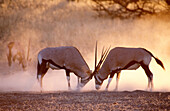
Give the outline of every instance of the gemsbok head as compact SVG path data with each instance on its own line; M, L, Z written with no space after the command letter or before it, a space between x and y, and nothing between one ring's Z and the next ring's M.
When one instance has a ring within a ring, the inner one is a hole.
M129 48L121 47L118 47L111 49L108 55L106 53L107 56L102 66L96 66L96 71L94 74L96 89L100 89L101 86L104 80L107 79L108 75L110 75L107 86L106 85L106 90L107 90L112 79L115 73L117 73L116 86L115 90L119 89L118 88L118 83L120 75L121 70L135 70L139 68L141 66L144 70L148 78L148 85L147 89L151 88L150 89L152 92L153 86L153 75L149 68L149 66L152 56L160 66L164 69L164 66L162 62L157 58L149 51L143 48ZM100 65L100 63L98 64ZM96 52L97 54L97 51Z
M37 78L40 83L40 87L42 88L42 80L44 76L48 70L49 68L59 70L59 69L63 69L66 71L66 75L68 83L68 88L71 89L70 82L70 73L73 72L78 78L78 82L77 87L80 88L84 86L90 79L91 81L91 75L92 73L89 67L81 54L78 49L72 46L63 46L59 47L50 47L42 49L38 54L38 58L37 73ZM81 78L80 85L79 82L79 78Z
M8 65L11 66L12 64L12 62L18 61L19 63L20 64L21 64L24 71L27 65L26 62L25 54L22 46L17 42L10 42L7 46L7 55Z

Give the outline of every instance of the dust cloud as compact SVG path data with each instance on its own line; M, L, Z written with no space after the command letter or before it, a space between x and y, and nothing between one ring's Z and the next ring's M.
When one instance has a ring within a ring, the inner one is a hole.
M98 40L98 59L99 59L102 47L108 47L111 45L112 48L119 46L120 47L142 47L147 49L152 52L154 56L158 57L164 64L166 70L165 71L152 59L150 66L150 68L154 76L154 91L170 91L169 83L170 71L169 69L170 65L170 36L170 23L168 19L168 15L161 14L156 16L149 16L144 18L132 20L123 20L117 19L113 20L102 18L97 18L91 8L85 3L69 3L63 0L53 1L44 0L43 2L37 1L28 1L22 2L18 0L14 6L12 1L10 8L7 3L3 5L3 15L1 21L3 22L2 26L7 26L8 31L3 31L3 37L0 42L1 59L0 60L1 64L0 81L0 91L39 91L39 85L36 79L36 73L37 55L40 50L46 47L71 46L75 46L79 49L90 68L92 71L94 68L94 51L95 41ZM9 68L7 65L6 54L6 46L11 41L19 41L25 49L25 53L27 54L28 43L29 39L31 41L30 48L30 58L32 59L28 67L27 71L23 71L14 63L13 68ZM141 67L137 70L133 71L122 71L120 78L119 87L119 91L128 90L145 90L148 82L146 75ZM53 91L68 90L67 81L64 70L52 70L50 69L45 76L43 80L44 88L45 91ZM82 90L84 91L95 90L94 80L93 78ZM73 90L76 90L77 78L74 74L71 74L71 86ZM116 78L115 76L109 87L110 91L114 90ZM105 80L101 90L105 89L108 80Z

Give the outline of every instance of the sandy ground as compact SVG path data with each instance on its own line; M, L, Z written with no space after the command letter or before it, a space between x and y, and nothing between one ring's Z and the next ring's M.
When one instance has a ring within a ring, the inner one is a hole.
M152 110L156 111L161 110L166 111L170 110L170 92L148 92L136 90L137 91L130 92L126 91L120 92L109 92L101 91L79 92L74 92L70 91L62 92L45 92L41 93L39 92L1 92L0 95L0 110L7 111L15 110L13 111L26 110L30 111L39 110L46 111L61 110L67 111L73 110L71 111L79 110L77 111L86 110L92 111L93 110L99 111L108 110L128 110L133 111L146 110L144 111Z

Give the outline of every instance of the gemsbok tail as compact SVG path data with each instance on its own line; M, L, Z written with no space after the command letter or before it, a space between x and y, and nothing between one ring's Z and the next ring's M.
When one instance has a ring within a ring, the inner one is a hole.
M149 51L143 48L146 52L147 52L156 60L157 64L158 64L165 70L164 66L162 62L162 61L157 58Z

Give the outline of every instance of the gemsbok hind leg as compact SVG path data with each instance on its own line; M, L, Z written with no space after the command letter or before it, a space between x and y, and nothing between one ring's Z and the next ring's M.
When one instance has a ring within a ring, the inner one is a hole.
M68 70L66 70L66 75L68 83L68 89L71 90L70 79L70 71Z
M44 76L48 70L49 68L46 67L46 62L43 61L40 65L38 62L37 70L38 68L38 72L36 73L38 73L37 78L40 84L41 92L43 89L43 85L42 81Z
M144 64L141 64L141 65L145 72L148 78L148 84L147 91L150 87L150 91L154 90L153 89L153 75L149 68L149 66Z

